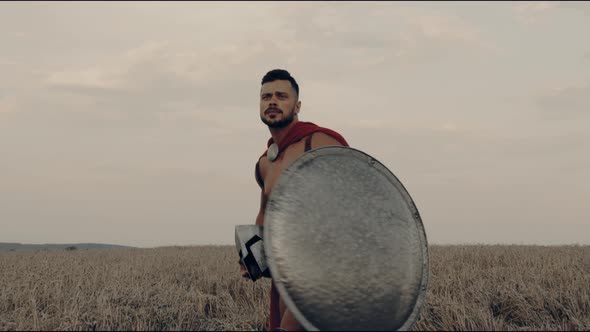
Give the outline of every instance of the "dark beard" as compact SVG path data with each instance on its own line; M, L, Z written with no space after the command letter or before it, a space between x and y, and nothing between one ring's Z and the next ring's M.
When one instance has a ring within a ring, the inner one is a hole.
M270 128L279 129L287 127L287 126L293 122L295 113L295 111L294 113L295 107L293 107L293 108L289 114L281 119L282 120L274 121L269 121L263 116L261 116L261 121L265 124Z

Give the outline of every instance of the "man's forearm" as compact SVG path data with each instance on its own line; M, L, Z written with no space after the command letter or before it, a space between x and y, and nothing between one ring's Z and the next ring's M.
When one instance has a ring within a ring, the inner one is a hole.
M261 212L257 215L255 224L258 225L263 225L264 221L264 214Z

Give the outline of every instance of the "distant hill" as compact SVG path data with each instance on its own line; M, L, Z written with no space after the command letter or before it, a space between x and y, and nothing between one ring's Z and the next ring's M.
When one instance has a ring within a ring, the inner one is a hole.
M67 244L32 244L10 243L4 243L0 242L0 252L34 251L64 251L68 248L69 249L75 248L75 250L107 250L126 249L130 249L134 247L106 244L85 243Z

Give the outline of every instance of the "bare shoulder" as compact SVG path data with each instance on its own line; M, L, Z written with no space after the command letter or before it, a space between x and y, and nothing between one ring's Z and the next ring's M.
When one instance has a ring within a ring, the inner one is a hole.
M267 156L263 156L259 158L258 165L260 174L263 179L266 177L267 172L269 164L270 163L266 157Z
M321 132L317 132L313 134L312 139L312 148L314 148L324 146L342 146L342 144L337 140L331 136L327 134Z

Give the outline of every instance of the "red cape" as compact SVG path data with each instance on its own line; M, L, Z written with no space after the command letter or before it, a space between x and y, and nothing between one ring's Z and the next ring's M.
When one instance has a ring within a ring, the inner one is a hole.
M305 137L313 133L317 132L321 132L331 136L345 146L349 146L346 140L338 133L330 129L318 126L313 123L309 122L297 121L293 126L286 135L282 142L279 145L279 154L285 150L288 146L294 143L299 141ZM275 142L271 136L267 143L267 148L271 146ZM266 155L268 151L268 149L262 154L261 158Z

